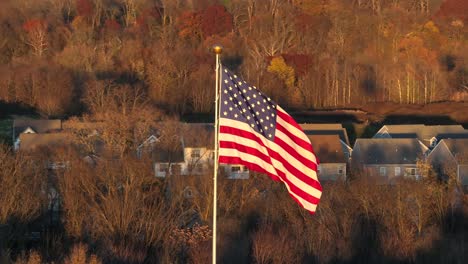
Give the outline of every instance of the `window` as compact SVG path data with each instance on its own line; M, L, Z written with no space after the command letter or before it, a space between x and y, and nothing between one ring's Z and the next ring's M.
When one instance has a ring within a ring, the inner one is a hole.
M193 149L191 152L191 157L194 158L200 158L200 150L198 149Z
M380 175L382 176L386 176L386 167L380 167Z
M248 168L244 166L243 165L243 170L244 172L248 172Z
M406 168L405 171L405 176L411 176L415 177L416 175L416 168Z
M401 168L399 167L395 167L395 176L400 176L401 174Z
M159 167L159 171L162 172L166 172L168 169L168 165L166 164L160 164Z
M338 174L341 175L343 174L343 169L344 168L340 167L338 169Z
M241 169L240 166L232 166L231 168L231 172L240 172Z
M319 165L317 168L317 174L320 174L321 170L321 166Z

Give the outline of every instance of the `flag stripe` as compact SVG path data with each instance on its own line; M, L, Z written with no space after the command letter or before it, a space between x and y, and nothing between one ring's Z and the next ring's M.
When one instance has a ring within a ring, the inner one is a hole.
M307 152L304 151L299 149L294 149L291 145L292 142L290 140L286 139L285 140L290 142L287 142L283 141L282 137L277 136L275 139L275 143L277 144L286 151L292 156L299 161L305 166L312 170L316 171L317 169L317 165L309 159L306 158Z
M268 147L276 144L270 144L266 146L259 137L254 134L256 132L247 132L237 128L221 126L220 129L223 139L220 143L220 147L224 145L226 141L239 143L238 148L246 149L245 146L249 147L251 151L255 153L261 149L263 150L262 155L271 158L271 163L275 169L280 169L289 179L289 181L313 194L317 197L322 189L321 186L315 178L317 177L315 171L311 170L298 161L291 157L287 160L276 151ZM241 127L245 125L241 124L236 124L236 127L240 126ZM280 149L280 153L285 151L283 150ZM294 166L289 163L294 163ZM308 171L308 174L303 173ZM250 153L248 151L244 153ZM267 162L269 161L265 160L263 161Z
M221 163L232 164L238 164L246 166L246 167L251 168L251 170L266 174L271 178L276 181L282 181L282 179L277 177L277 176L270 174L261 167L254 163L249 162L244 160L240 157L220 156L219 162ZM285 183L285 185L288 190L289 195L299 204L306 209L312 214L314 214L315 210L316 210L317 204L315 204L303 199L292 192L288 185L288 184Z
M251 140L255 141L260 145L255 147L267 148L266 144L268 144L269 151L264 153L280 161L287 164L291 163L295 167L302 168L303 173L310 175L310 176L303 175L302 180L310 183L310 185L315 186L319 185L318 183L318 179L316 175L316 165L312 162L303 159L303 155L304 153L298 153L285 143L279 142L275 144L275 143L265 140L254 132L247 132L242 129L248 129L248 125L241 122L236 121L228 120L230 122L221 122L224 123L230 123L230 125L222 125L220 128L220 133L230 134L239 136L240 137L232 140L240 140L243 138L247 138ZM314 182L309 182L311 177ZM283 155L277 154L279 153L283 153Z
M294 175L290 172L291 167L288 168L284 167L282 163L273 159L272 159L274 166L268 164L263 166L267 172L275 176L279 176L285 181L292 186L295 192L305 198L306 197L309 199L315 199L320 196L320 191L317 189L322 187L320 186L311 186L297 178L292 176ZM243 157L245 161L254 162L258 164L265 161L260 158L250 153L248 151L255 148L245 147L244 145L233 142L222 141L224 147L220 151L220 156ZM241 150L245 150L245 152Z
M318 160L315 155L309 139L292 117L267 96L260 92L255 86L251 86L224 67L221 73L221 87L219 129L219 158L218 162L240 164L244 165L251 170L265 173L273 179L282 181L293 199L313 214L322 194L322 188L318 180L317 173Z

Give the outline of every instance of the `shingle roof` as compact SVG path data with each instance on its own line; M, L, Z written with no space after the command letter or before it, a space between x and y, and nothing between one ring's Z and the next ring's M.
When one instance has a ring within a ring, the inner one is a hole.
M13 134L15 138L16 138L29 127L35 131L37 133L47 133L52 131L61 130L62 128L62 124L61 120L37 120L29 119L31 120L25 119L15 119L13 122Z
M309 124L305 123L303 124L299 124L307 136L308 135L338 135L342 141L349 145L349 141L346 129L341 126L343 125L339 124Z
M154 162L163 163L177 163L184 162L184 152L182 148L178 148L177 150L171 151L166 150L162 149L156 147L152 152L152 158Z
M354 165L365 164L415 164L417 160L423 156L424 150L418 139L406 139L390 138L388 139L357 139L353 149L352 162Z
M466 139L445 139L441 142L445 143L445 144L452 154L457 160L459 163L462 162L462 164L468 164L468 138L464 138Z
M460 125L427 125L418 124L414 125L385 125L385 127L392 138L415 138L419 139L422 143L429 147L430 144L430 140L434 137L438 138L436 139L451 138L468 137L468 130L466 130Z
M342 146L338 135L308 135L313 147L315 153L321 164L322 163L347 163L344 155Z
M72 135L67 133L46 133L44 134L21 134L19 138L20 140L19 150L33 150L40 147L52 147L59 146L68 145L72 143Z
M184 147L200 148L205 147L209 149L214 149L214 124L210 123L188 123L183 125L182 132L182 136L184 144Z

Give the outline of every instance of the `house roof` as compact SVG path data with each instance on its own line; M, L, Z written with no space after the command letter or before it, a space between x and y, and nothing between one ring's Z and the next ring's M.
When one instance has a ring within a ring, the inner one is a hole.
M307 124L305 123L300 125L306 135L338 135L340 139L344 142L349 145L349 141L346 129L341 126L343 125L339 124Z
M468 130L466 130L460 125L429 125L417 124L415 125L386 125L379 131L382 132L386 131L392 138L415 138L419 139L422 143L429 147L430 144L430 140L434 137L438 139L446 138L461 137L468 137ZM380 135L375 135L374 138L380 138Z
M37 133L46 133L62 129L62 124L61 120L55 119L57 120L45 120L23 119L15 119L13 122L13 134L16 138L24 131L29 127L35 131Z
M20 141L19 150L25 151L26 150L33 150L40 147L53 147L67 145L72 143L72 135L67 133L47 133L43 134L21 134L19 137Z
M357 165L361 163L364 164L415 164L419 158L423 156L424 151L425 151L419 140L411 138L405 138L401 139L397 138L389 138L385 139L357 139L353 148L352 161L353 164Z
M184 152L182 148L177 148L179 149L171 151L164 149L163 149L156 147L152 152L152 158L154 162L161 163L179 163L184 162Z
M199 148L205 147L210 149L214 149L214 124L210 123L187 123L183 125L182 132L183 143L184 147Z
M444 139L440 142L446 143L445 144L454 157L456 158L459 163L468 164L468 138L464 138L466 139Z
M322 163L347 163L344 155L342 146L340 141L340 137L337 135L308 135L313 147L315 153L321 164Z

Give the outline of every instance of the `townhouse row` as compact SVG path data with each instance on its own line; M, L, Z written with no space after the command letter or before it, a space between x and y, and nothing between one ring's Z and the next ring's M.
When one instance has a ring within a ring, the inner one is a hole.
M421 124L411 125L385 125L371 138L357 138L352 148L346 129L340 124L301 124L302 128L309 138L320 163L318 167L318 173L320 181L327 181L346 180L351 171L372 175L381 183L391 183L401 177L420 178L420 164L427 163L431 165L441 177L454 177L463 186L468 186L468 131L460 125L450 125L430 126ZM214 129L213 124L203 123L192 124L183 123L177 131L178 135L171 135L157 132L149 137L136 148L136 155L141 158L149 158L153 164L154 172L156 177L165 177L172 174L189 175L196 175L206 173L212 170L213 162ZM29 151L42 146L54 147L69 142L73 136L69 129L64 129L61 120L13 120L13 142L16 150ZM249 179L250 171L242 165L221 165L221 174L231 179ZM162 143L167 141L165 137L175 136L179 139L169 146ZM89 135L97 135L99 129L87 129ZM50 162L51 167L57 167L64 166L62 162ZM86 156L86 160L95 160L99 154ZM92 128L93 123L86 126Z

